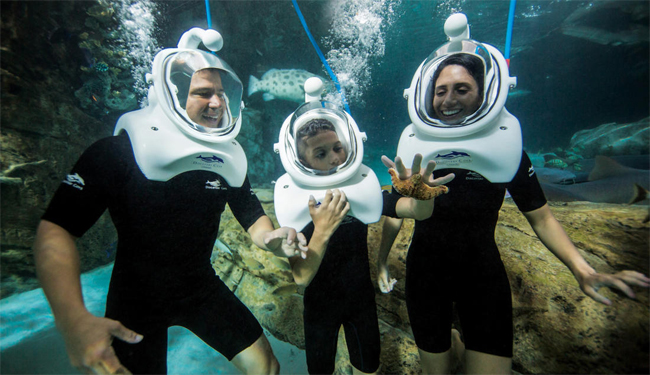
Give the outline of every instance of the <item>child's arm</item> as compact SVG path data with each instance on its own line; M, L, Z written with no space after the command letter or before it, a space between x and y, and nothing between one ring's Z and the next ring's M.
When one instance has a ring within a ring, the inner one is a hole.
M392 218L390 217L385 217L382 232L382 236L377 258L378 275L377 279L380 290L384 293L388 293L393 290L393 288L397 280L391 277L389 272L387 263L389 254L395 239L400 231L403 219Z
M317 273L331 237L349 211L350 207L345 195L342 191L336 189L333 191L327 190L325 197L320 205L317 206L316 201L313 196L310 196L309 205L309 210L314 226L314 231L309 242L307 255L305 259L297 257L290 258L294 279L297 284L306 287Z

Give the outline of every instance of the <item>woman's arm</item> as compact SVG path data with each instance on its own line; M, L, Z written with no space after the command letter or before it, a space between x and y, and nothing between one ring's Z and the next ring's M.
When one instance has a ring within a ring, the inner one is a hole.
M633 271L622 271L615 274L602 274L595 271L585 260L575 247L561 225L553 215L547 203L545 205L535 210L523 213L533 229L544 245L561 261L568 267L578 282L582 291L593 299L609 306L611 301L597 292L600 287L615 287L631 298L636 297L629 285L645 287L650 286L650 279L641 273Z

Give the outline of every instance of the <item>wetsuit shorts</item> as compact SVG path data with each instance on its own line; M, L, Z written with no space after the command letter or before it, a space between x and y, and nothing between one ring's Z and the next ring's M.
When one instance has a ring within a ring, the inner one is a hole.
M144 336L140 343L131 344L115 339L112 344L119 360L127 369L138 374L163 374L167 372L167 362L168 328L175 325L187 328L210 346L226 357L230 361L239 353L250 346L263 334L263 330L254 316L248 309L228 288L216 275L207 285L201 285L201 293L188 293L188 298L177 300L149 301L118 301L119 297L109 293L107 304L106 317L119 321L126 327Z

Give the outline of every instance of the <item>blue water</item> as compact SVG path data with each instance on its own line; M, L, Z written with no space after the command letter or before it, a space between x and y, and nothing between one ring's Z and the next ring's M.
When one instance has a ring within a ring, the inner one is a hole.
M0 299L0 373L7 374L75 374L79 373L68 362L63 339L54 326L54 320L42 288ZM169 329L168 350L168 370L170 374L231 374L239 372L232 364L197 337L185 328L176 326ZM103 316L113 263L96 269L81 276L84 301L89 311L98 316ZM266 332L275 354L285 373L307 373L304 351L276 339Z

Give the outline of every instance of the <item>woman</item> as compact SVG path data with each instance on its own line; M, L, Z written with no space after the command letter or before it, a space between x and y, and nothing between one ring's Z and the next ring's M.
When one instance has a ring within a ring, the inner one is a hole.
M437 165L441 173L453 173L457 177L448 183L449 193L437 198L432 218L416 222L406 262L406 299L411 326L420 355L423 373L450 373L452 355L460 356L464 352L465 373L510 373L513 349L512 304L509 282L493 236L506 188L543 243L571 270L584 293L607 306L612 302L597 292L601 286L615 287L631 298L635 296L629 285L648 287L649 278L637 272L623 271L613 275L597 273L578 252L561 226L551 213L526 152L518 151L520 155L519 166L510 182L492 182L475 170L461 169L462 164L448 167ZM428 125L435 124L443 131L446 126L452 129L471 123L468 118L481 118L477 114L489 107L486 103L491 96L484 79L490 71L487 60L472 53L455 52L437 61L428 98L432 98L427 107ZM389 274L385 261L403 220L386 218L378 260L378 282L381 290L389 293L394 283ZM451 331L453 303L459 316L464 338L464 349L457 331ZM488 146L495 149L508 146L498 142L491 142ZM476 143L479 136L464 136ZM457 345L458 351L452 349L452 338ZM412 150L426 154L425 149Z

